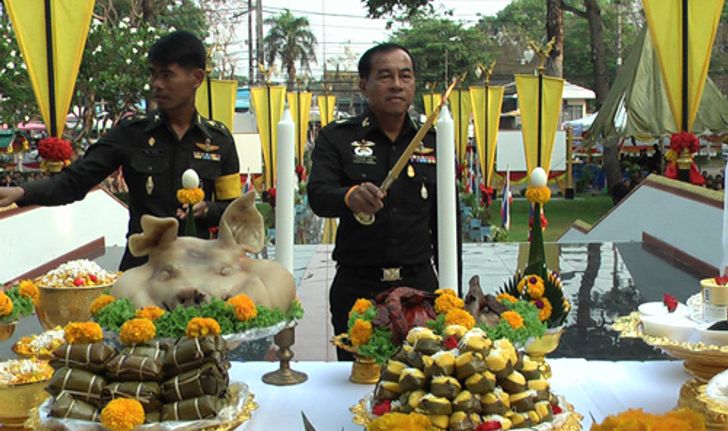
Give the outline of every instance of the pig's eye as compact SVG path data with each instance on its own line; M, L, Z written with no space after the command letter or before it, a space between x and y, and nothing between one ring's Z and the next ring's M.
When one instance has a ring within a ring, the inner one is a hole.
M227 276L232 274L232 268L228 266L227 266L220 268L220 275L225 276Z

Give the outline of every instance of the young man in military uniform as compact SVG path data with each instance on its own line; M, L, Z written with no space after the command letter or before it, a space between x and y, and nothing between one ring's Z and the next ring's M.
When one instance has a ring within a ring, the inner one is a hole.
M183 219L187 214L176 198L176 191L181 188L181 175L187 168L194 169L200 177L206 200L193 206L192 213L196 221L198 236L209 237L208 228L216 226L228 203L240 195L239 163L232 136L225 126L218 122L202 118L195 110L195 94L205 75L206 51L201 41L190 32L178 31L162 37L151 48L148 55L153 95L159 110L125 119L89 148L85 156L54 177L25 184L20 187L0 188L0 207L16 202L20 205L63 205L83 198L89 190L121 166L129 189L129 209L130 217L127 236L141 232L140 220L142 215L149 214L159 217L176 217ZM147 259L132 257L127 247L119 269L124 270L144 263Z
M335 334L346 332L349 310L358 297L371 298L392 287L405 286L431 291L437 290L438 282L433 266L437 252L435 141L434 133L428 133L405 169L385 195L378 187L419 129L407 113L415 94L415 63L408 50L398 45L386 43L376 46L367 51L359 61L360 90L368 100L368 107L362 116L336 122L321 130L312 154L312 168L308 189L309 202L315 213L323 217L336 217L340 219L333 256L337 263L337 272L330 291L330 304ZM355 212L374 216L374 224L364 225L355 219ZM339 349L338 360L351 360L351 355Z

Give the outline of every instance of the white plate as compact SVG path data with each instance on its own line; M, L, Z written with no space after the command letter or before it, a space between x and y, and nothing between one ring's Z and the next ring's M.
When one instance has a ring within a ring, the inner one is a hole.
M678 303L676 310L672 313L669 312L667 308L662 302L658 301L644 303L639 305L638 310L642 316L669 315L687 317L690 315L690 308L684 304Z
M642 316L641 318L644 328L644 333L651 336L660 337L666 337L672 340L683 342L689 341L698 324L686 317L669 314L660 314L662 315Z

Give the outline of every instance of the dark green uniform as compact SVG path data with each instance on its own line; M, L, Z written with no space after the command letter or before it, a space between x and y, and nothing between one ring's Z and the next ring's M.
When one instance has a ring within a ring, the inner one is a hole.
M177 190L181 188L181 176L186 169L191 168L198 173L209 209L204 218L196 219L198 236L209 238L208 228L216 226L225 208L236 195L226 192L221 197L220 188L216 189L216 180L224 176L239 176L239 163L232 135L222 123L205 119L196 113L193 123L180 141L160 112L154 112L149 115L139 115L123 120L89 148L83 158L76 161L61 173L51 178L24 184L25 195L18 205L61 205L85 198L86 193L118 168L122 167L125 180L129 188L129 209L130 217L127 236L141 232L140 220L142 215L148 214L160 217L175 217L177 209L181 206L176 197ZM145 263L146 258L134 258L127 248L120 266L121 271ZM237 196L240 191L238 177L238 183Z
M356 221L351 210L345 205L344 196L350 187L367 181L379 186L417 132L417 126L407 117L399 137L393 142L378 128L371 112L366 112L361 116L336 122L321 130L312 154L312 168L308 189L309 202L315 213L324 217L336 217L340 219L333 256L337 263L337 273L330 291L332 321L336 333L346 332L347 313L357 298L373 296L391 287L407 286L430 291L437 289L437 280L432 264L437 252L435 138L434 132L428 133L408 165L389 189L384 200L384 206L376 215L373 225L365 226ZM343 352L339 352L339 359L349 359Z

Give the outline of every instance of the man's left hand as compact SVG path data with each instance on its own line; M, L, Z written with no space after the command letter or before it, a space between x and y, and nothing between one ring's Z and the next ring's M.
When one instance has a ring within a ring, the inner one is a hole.
M209 209L208 205L206 201L203 201L196 204L192 207L192 213L194 218L200 218L205 217ZM187 212L188 204L184 204L182 207L177 209L177 213L176 215L178 219L183 220L187 217Z

